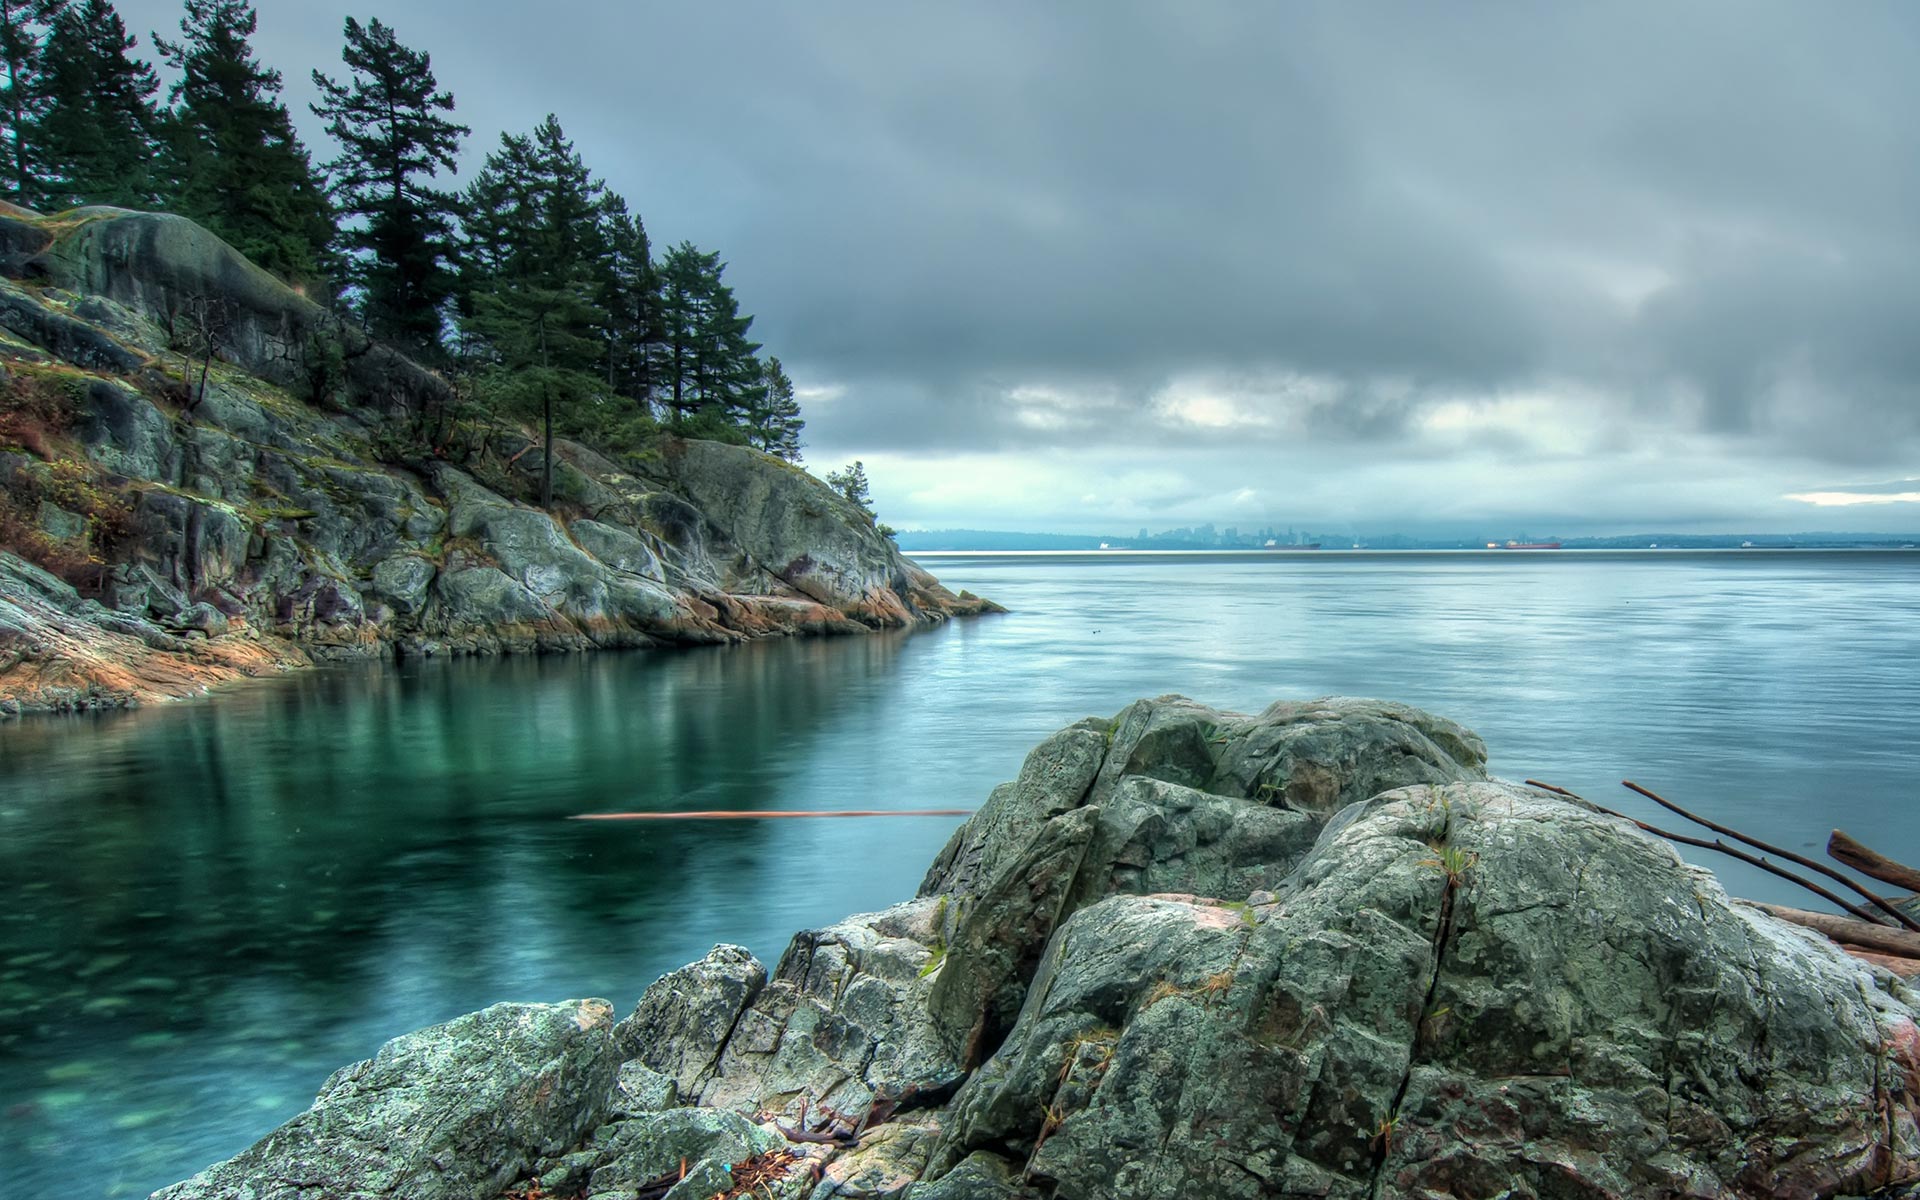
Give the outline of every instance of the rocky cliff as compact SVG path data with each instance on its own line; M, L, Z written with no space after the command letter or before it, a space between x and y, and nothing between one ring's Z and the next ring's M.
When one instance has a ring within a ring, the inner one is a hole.
M951 593L900 555L866 515L803 471L749 449L666 438L617 459L565 440L556 445L554 510L532 506L544 464L539 443L509 422L475 420L447 381L358 334L184 218L91 208L47 218L10 207L0 214L0 540L0 654L0 712L118 705L184 694L223 679L339 656L482 653L733 641L784 633L851 633L911 626L991 609L988 601Z
M1897 978L1727 896L1712 876L1621 820L1564 797L1487 778L1481 741L1458 725L1400 705L1344 700L1278 705L1250 718L1167 697L1074 725L1047 740L954 836L914 901L798 935L773 970L728 945L656 982L623 1021L605 1001L503 1006L398 1040L329 1081L311 1110L233 1160L158 1194L165 1200L352 1198L908 1197L912 1200L1181 1200L1199 1197L1823 1197L1865 1194L1920 1174L1920 996Z

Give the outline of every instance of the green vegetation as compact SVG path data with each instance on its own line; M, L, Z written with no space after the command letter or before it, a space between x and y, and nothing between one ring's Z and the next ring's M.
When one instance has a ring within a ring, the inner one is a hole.
M257 28L257 13L243 0L187 0L178 42L155 38L160 56L179 75L169 92L172 109L166 116L167 204L200 221L260 266L293 282L324 288L336 230L325 184L296 135L286 106L278 98L283 86L281 72L260 65L248 40Z
M111 5L103 0L88 0L79 6L65 9L53 22L43 61L46 107L38 137L51 173L39 181L47 203L59 207L93 203L133 207L153 205L160 197L163 178L155 163L162 121L151 103L161 84L151 66L127 56L136 43Z
M361 316L370 334L430 360L441 355L443 314L454 292L453 236L456 208L453 197L423 184L443 170L454 172L459 142L471 131L444 116L455 108L452 94L438 90L429 56L400 44L391 28L374 18L366 27L350 17L346 20L343 59L352 74L345 84L314 70L313 80L323 99L312 111L328 120L327 132L341 144L341 153L327 165L339 214L357 222L342 232L350 252L344 280L358 291Z
M15 368L0 385L0 452L29 456L10 463L0 484L0 544L81 587L97 587L113 549L131 533L132 497L125 480L113 481L83 456L62 452L78 413L86 384L83 377L55 368Z
M897 539L897 531L889 525L877 521L876 514L872 506L869 482L862 461L857 460L840 471L829 472L825 480L829 486L857 508L874 524L876 531L888 539Z
M379 19L344 21L341 75L314 70L318 115L339 152L317 169L282 103L283 74L258 60L251 43L259 20L251 0L186 0L177 36L152 40L171 81L161 104L162 82L109 0L1 0L0 189L16 204L53 213L48 228L64 227L70 207L101 204L175 211L201 222L258 264L325 306L338 326L292 349L313 403L329 403L343 384L345 328L350 323L450 377L461 400L423 416L417 441L433 453L508 422L537 421L549 461L555 436L577 437L617 453L642 454L664 433L745 444L797 463L804 424L793 382L777 357L763 357L718 253L681 241L656 260L641 216L589 169L553 115L526 134L508 133L459 194L432 185L444 173L457 173L467 127L454 120L455 97L436 83L431 58ZM210 364L221 314L200 314L200 376ZM553 466L543 468L543 495L551 502Z

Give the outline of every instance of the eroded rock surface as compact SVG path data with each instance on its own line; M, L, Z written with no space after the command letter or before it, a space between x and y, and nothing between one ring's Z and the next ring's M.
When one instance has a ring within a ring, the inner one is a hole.
M611 1006L601 999L549 1005L500 1005L391 1041L373 1059L345 1068L328 1080L311 1108L242 1154L155 1195L165 1200L319 1200L436 1200L498 1194L534 1161L561 1151L598 1126L608 1109L617 1067Z
M1072 726L1044 742L942 851L920 899L798 935L771 973L739 947L724 947L657 982L607 1040L601 1099L569 1145L527 1135L459 1176L476 1199L539 1176L550 1195L714 1197L768 1162L786 1163L762 1195L925 1200L1183 1200L1188 1197L1833 1197L1859 1195L1920 1173L1920 997L1896 978L1726 896L1715 879L1628 824L1575 801L1486 778L1481 742L1463 727L1399 705L1346 699L1280 705L1246 718L1170 696ZM332 1086L315 1111L208 1176L234 1188L283 1178L273 1145L303 1145L325 1195L370 1187L350 1153L312 1148Z
M60 645L65 677L0 665L0 697L15 709L119 706L189 693L238 672L285 668L319 657L483 654L732 642L774 635L868 633L994 610L987 600L951 593L906 560L865 514L800 469L745 448L667 438L617 461L564 438L555 445L551 510L534 506L546 461L540 441L509 425L456 432L445 416L459 401L445 380L339 322L185 218L101 208L42 218L9 215L0 254L0 515L27 556L84 581L94 608L13 605L0 610L0 653L39 658L36 647ZM126 620L258 650L217 656L232 670L154 639L122 665ZM37 586L10 560L0 560L0 591ZM210 337L218 350L210 364L195 348Z

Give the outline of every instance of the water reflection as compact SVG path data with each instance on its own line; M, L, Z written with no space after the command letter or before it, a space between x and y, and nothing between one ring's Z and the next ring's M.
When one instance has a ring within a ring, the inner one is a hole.
M1649 556L1351 555L1144 559L955 558L931 562L945 581L1000 599L1016 612L914 636L781 643L725 650L336 669L240 686L211 701L105 718L30 721L0 730L0 1153L21 1194L140 1193L235 1151L304 1105L328 1072L397 1033L498 1000L603 995L625 1008L652 977L726 939L775 955L791 930L908 896L954 821L619 824L566 822L571 813L622 809L971 807L1049 730L1171 690L1243 710L1283 697L1370 693L1422 704L1483 732L1504 775L1537 775L1649 816L1616 782L1625 774L1789 846L1817 846L1834 824L1920 859L1920 813L1901 803L1915 773L1920 711L1920 557L1774 554ZM1792 900L1775 880L1725 867L1732 890Z

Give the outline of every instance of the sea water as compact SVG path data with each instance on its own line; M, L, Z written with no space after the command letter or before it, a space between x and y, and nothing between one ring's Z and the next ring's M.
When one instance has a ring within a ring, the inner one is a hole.
M794 930L908 898L958 818L600 823L564 819L602 811L972 808L1054 728L1166 692L1249 712L1280 699L1346 694L1405 700L1468 724L1486 738L1496 774L1544 779L1643 818L1683 824L1617 785L1630 777L1701 813L1814 856L1837 826L1896 856L1920 861L1920 555L1896 552L1322 553L920 556L946 583L998 599L1012 612L922 632L653 653L338 667L238 685L204 700L103 717L27 719L0 729L0 1152L8 1195L137 1196L238 1151L304 1107L327 1075L394 1035L499 1001L604 996L625 1012L652 978L726 940L773 960ZM1700 854L1740 896L1816 904L1772 877Z

